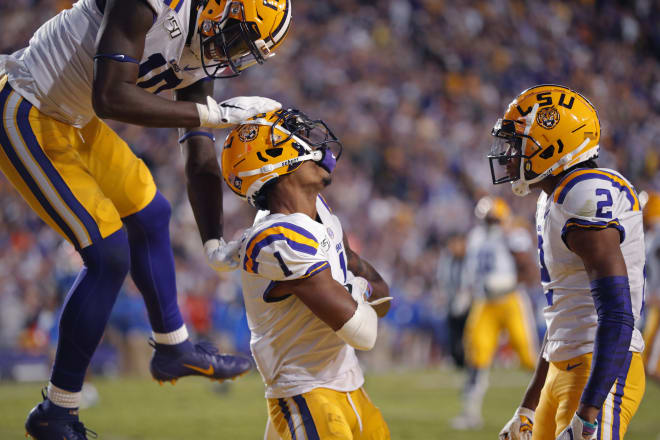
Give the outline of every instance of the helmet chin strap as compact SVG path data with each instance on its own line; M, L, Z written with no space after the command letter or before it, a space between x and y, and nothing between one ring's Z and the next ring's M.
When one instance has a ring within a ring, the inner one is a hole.
M521 197L528 195L530 192L529 184L524 175L524 158L521 157L519 168L519 176L518 180L512 182L512 192L516 195ZM533 124L539 108L539 103L535 103L530 113L525 116L525 124L524 135L521 146L521 152L524 153L528 140L528 136Z

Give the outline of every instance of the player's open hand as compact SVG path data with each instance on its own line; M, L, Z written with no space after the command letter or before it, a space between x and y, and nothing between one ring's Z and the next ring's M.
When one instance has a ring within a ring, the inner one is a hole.
M512 418L499 433L499 440L531 440L532 435L534 412L530 409L523 407L519 407Z
M197 104L201 127L214 128L228 128L238 124L260 113L265 113L277 110L281 108L281 104L278 102L269 98L254 96L247 97L241 96L228 99L218 104L212 97L208 96L206 105L201 104Z

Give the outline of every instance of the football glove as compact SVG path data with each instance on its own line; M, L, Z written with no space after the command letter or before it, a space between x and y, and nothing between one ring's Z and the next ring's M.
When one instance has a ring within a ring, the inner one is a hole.
M281 104L274 100L268 98L255 96L249 97L240 96L228 99L218 104L211 96L207 96L207 105L196 103L199 115L200 123L200 127L215 128L227 128L238 124L258 114L277 110L281 108Z
M499 440L531 440L532 435L534 412L530 409L523 407L519 407L515 412L512 418L499 433Z
M345 286L355 301L359 303L365 303L374 306L392 300L394 297L385 297L369 301L372 291L372 286L365 278L358 276L354 276Z
M204 248L209 266L217 272L228 272L238 269L240 262L239 252L241 241L237 240L231 241L229 243L225 242L223 238L207 240L204 244Z
M589 423L582 419L575 413L569 425L561 432L557 438L557 440L590 440L595 437L597 430L597 421L593 424Z

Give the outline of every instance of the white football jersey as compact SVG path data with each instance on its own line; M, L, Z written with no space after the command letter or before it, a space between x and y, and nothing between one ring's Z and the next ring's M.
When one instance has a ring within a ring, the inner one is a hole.
M64 10L42 25L31 38L28 47L8 56L0 55L0 78L6 71L12 88L45 114L76 127L83 127L95 116L91 99L92 91L93 67L97 34L103 17L94 0L80 0L70 9ZM154 23L147 35L143 54L140 64L137 85L152 93L158 93L163 90L183 88L205 77L199 56L199 38L193 36L190 47L185 45L190 23L191 0L145 0L154 11Z
M240 252L241 260L243 293L248 322L251 332L251 350L266 387L266 398L290 397L321 387L342 391L352 391L362 386L364 379L354 349L347 344L326 324L312 313L303 302L293 295L277 298L269 298L268 293L277 281L300 279L311 276L323 270L330 270L333 278L343 285L351 275L347 270L347 262L343 245L343 231L340 223L319 195L317 202L318 222L301 213L288 215L259 213L254 225L247 231Z
M537 203L536 220L542 283L547 302L544 312L548 339L543 355L547 361L563 361L593 351L598 319L590 289L590 281L580 257L568 249L564 241L566 231L571 228L603 229L608 227L617 228L621 237L621 249L627 268L634 319L638 323L643 302L644 286L644 238L640 205L634 189L630 183L617 172L607 169L579 169L565 176L549 198L543 191ZM634 328L630 347L630 351L641 352L644 345L640 332Z
M512 252L529 252L532 248L532 242L528 232L522 228L516 228L506 233L500 225L478 225L469 232L467 240L465 260L462 274L461 287L469 290L476 299L492 299L511 292L516 289L518 282L518 277L516 265Z

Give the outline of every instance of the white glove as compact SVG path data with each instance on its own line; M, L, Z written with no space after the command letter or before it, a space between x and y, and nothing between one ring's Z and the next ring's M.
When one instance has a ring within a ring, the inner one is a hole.
M354 276L346 285L346 287L355 301L359 303L365 303L374 306L392 300L394 297L385 297L370 301L368 300L372 292L372 287L368 281L364 278L359 276Z
M269 98L255 96L249 97L240 96L228 99L218 104L211 96L207 96L207 105L196 103L199 115L200 123L200 127L217 128L228 128L238 124L258 114L277 110L281 108L281 104L278 102Z
M588 426L586 421L582 419L575 413L569 425L561 432L557 438L557 440L590 440L595 437L597 430L597 421L594 425Z
M499 433L499 440L531 440L532 435L534 412L530 409L523 407L519 407L515 412L512 418Z
M241 243L240 241L236 240L226 243L223 238L218 239L210 239L204 243L204 248L207 258L207 262L211 268L218 272L228 272L238 269L240 262L239 251Z

